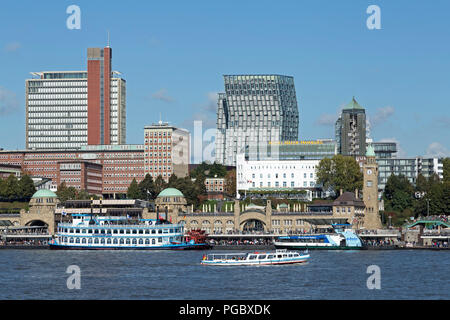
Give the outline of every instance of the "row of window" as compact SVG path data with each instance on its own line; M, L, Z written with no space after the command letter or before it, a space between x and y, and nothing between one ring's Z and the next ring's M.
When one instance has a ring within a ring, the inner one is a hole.
M313 181L310 181L309 183L309 187L313 187L317 184ZM287 182L285 181L282 182L282 187L288 187ZM280 183L279 181L275 181L275 187L280 187ZM293 181L290 182L290 187L295 187L295 182ZM308 187L308 182L306 181L303 182L303 187ZM271 183L269 180L266 184L267 187L272 187ZM263 184L262 180L260 183L259 181L259 187L265 187ZM255 188L257 187L255 182L252 182L252 187Z
M63 233L86 234L125 234L123 235L132 234L160 234L177 233L181 232L181 228L159 229L145 229L141 228L137 229L125 228L126 229L112 228L76 228L58 227L58 231Z
M124 238L119 239L117 238L90 238L68 237L62 237L61 240L63 244L116 244L114 245L120 244L131 245L129 244L136 245L148 245L152 244L153 245L157 243L160 244L164 241L161 237L157 238L147 239L138 238L140 239L132 238L133 239L128 238L124 239ZM170 242L174 241L171 236L168 240Z

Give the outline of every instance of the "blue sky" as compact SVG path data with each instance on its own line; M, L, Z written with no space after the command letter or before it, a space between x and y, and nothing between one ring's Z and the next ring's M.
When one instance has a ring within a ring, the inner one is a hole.
M161 113L163 120L192 130L194 119L203 120L203 129L215 127L215 93L223 91L223 74L286 74L294 77L300 115L299 134L301 139L334 138L334 123L341 107L354 97L366 110L371 126L370 135L376 141L385 140L398 141L402 156L450 156L450 40L450 2L445 0L423 1L285 1L248 0L244 1L81 1L10 1L3 3L0 18L0 147L7 149L22 149L25 145L25 81L33 71L58 70L86 70L86 47L104 47L110 30L113 53L113 69L120 71L127 82L127 143L143 143L143 126L158 121ZM66 8L73 3L81 8L81 30L68 30ZM381 12L381 30L369 30L366 25L368 5L379 5Z

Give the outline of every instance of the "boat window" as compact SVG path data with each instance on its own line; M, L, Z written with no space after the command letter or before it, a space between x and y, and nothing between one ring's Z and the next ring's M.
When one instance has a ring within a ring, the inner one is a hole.
M126 239L126 244L130 244L130 239Z
M97 229L95 229L94 232L94 234L98 234L99 230Z
M280 253L278 256L277 254L277 258L282 258L282 255Z
M266 259L266 255L259 255L258 259Z
M120 244L124 244L124 239L122 239L124 238L120 239Z
M99 239L97 238L94 239L94 244L98 244L99 243Z
M120 234L124 234L124 230L122 229L120 229L119 232Z
M152 244L155 244L155 239L152 239Z
M105 234L105 230L103 229L101 229L100 232L101 234Z
M114 239L113 240L113 244L118 244L118 239L116 238Z
M74 240L71 236L69 239L69 243L73 243L74 241Z
M92 234L92 229L88 229L88 234Z
M139 244L143 244L143 239L139 239Z
M111 244L111 238L107 238L106 241L107 244Z
M88 241L89 244L92 244L92 238L89 238Z
M162 238L160 238L162 237L158 238L158 242L161 243L162 242Z
M130 230L128 229L126 229L126 234L130 234Z
M274 257L274 255L268 255L268 259L273 259Z
M291 254L287 255L290 257L293 257L293 255Z
M137 234L137 230L133 229L132 232L132 234Z
M249 257L249 261L250 260L256 259L256 255L250 255Z
M145 243L146 245L150 244L150 240L149 239L145 239Z
M166 234L169 232L169 229L163 229L163 233Z
M100 241L101 244L104 244L105 243L105 239L103 238L101 238Z
M80 243L80 238L76 238L76 243Z
M283 254L283 258L287 257L287 254Z
M156 233L156 230L152 229L154 230L151 230L151 233L154 234Z
M161 234L162 233L162 229L159 229L158 232L158 234Z
M138 232L139 234L143 234L143 230L141 229L139 229Z
M174 229L170 229L170 233L174 233Z
M86 234L87 230L86 229L82 229L81 232L84 234Z
M85 244L86 242L86 238L82 238L82 243Z
M132 242L132 244L137 244L137 239L133 239Z

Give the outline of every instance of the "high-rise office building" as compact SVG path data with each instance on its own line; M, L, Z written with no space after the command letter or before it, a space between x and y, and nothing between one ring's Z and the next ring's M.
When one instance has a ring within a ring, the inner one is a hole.
M97 48L88 48L88 71L55 71L33 72L34 79L26 79L26 148L36 150L62 150L79 149L84 145L95 145L126 144L126 85L125 80L119 77L113 77L117 72L111 71L111 48L107 47L103 49Z
M217 116L216 149L216 161L222 164L236 166L236 155L241 152L248 145L253 146L257 144L267 145L271 141L298 141L298 133L299 115L293 77L278 75L224 75L225 93L219 93Z
M338 145L338 153L347 156L365 156L366 152L366 120L365 109L358 104L354 97L353 97L352 101L343 108L342 112L335 125L335 129L336 141Z
M150 174L154 180L160 175L167 182L174 173L177 177L184 177L188 175L189 171L190 148L189 140L190 138L189 131L172 126L159 120L159 123L153 124L144 128L145 142L144 158L145 166L145 174Z

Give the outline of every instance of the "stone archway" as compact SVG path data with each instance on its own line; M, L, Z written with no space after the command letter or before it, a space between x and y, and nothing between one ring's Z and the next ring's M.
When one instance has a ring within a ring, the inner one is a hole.
M38 226L46 227L50 226L44 221L37 219L33 220L31 220L26 223L25 226Z
M255 210L256 211L247 211L241 214L239 218L239 229L240 231L244 231L244 227L250 230L266 231L267 232L270 228L270 224L269 219L265 213L264 212Z
M262 221L258 219L248 219L242 223L242 231L255 232L263 232L265 228L265 223Z

